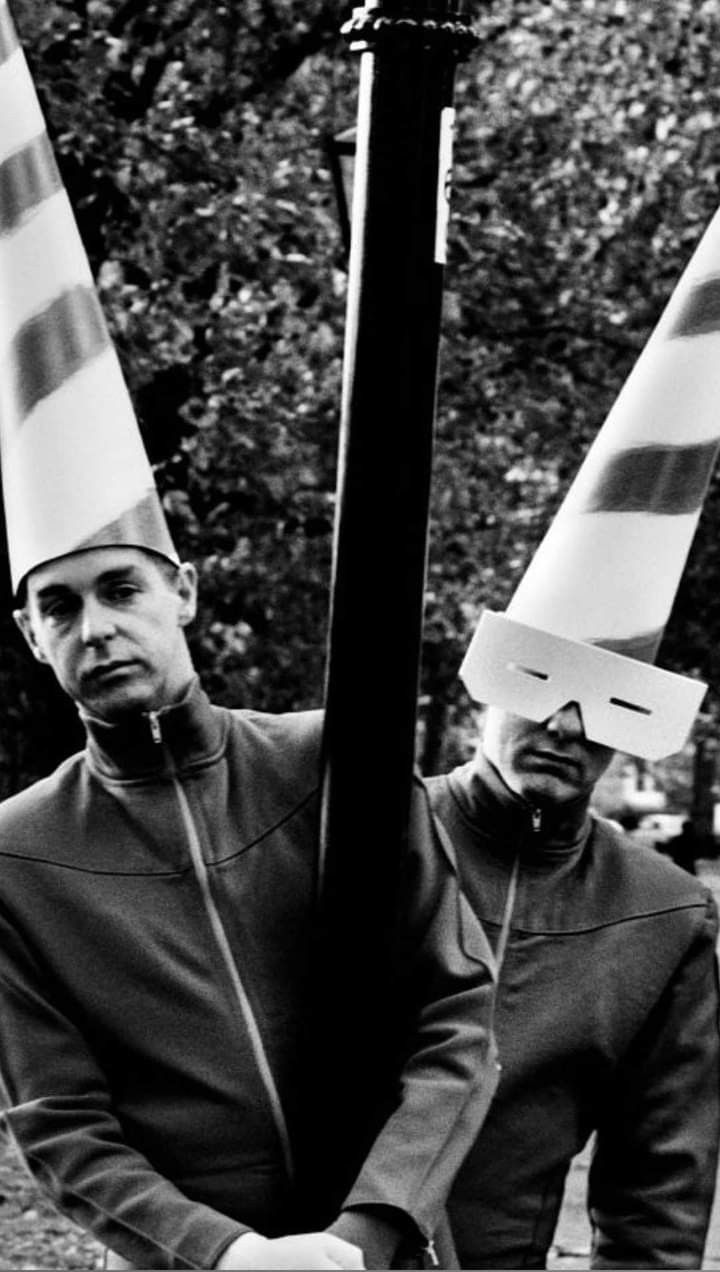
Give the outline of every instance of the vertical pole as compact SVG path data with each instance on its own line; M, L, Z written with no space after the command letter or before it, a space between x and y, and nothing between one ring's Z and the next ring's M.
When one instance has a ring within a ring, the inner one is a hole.
M395 925L397 890L407 833L413 767L437 374L453 116L452 106L455 65L476 41L465 15L468 0L367 0L344 29L361 62L332 589L327 661L317 961L320 977L322 1099L332 1112L334 1077L352 1052L361 1074L357 1090L348 1092L346 1072L336 1094L342 1128L347 1131L346 1106L371 1087L372 1051L381 1066L392 1007L384 994Z
M329 901L347 870L370 878L376 892L405 834L412 768L421 638L451 140L453 82L456 63L476 39L463 17L464 0L368 0L345 28L353 48L361 52L361 64L332 589L326 680L326 735L323 811L324 894ZM369 782L382 797L382 817L377 817L381 799L363 800Z

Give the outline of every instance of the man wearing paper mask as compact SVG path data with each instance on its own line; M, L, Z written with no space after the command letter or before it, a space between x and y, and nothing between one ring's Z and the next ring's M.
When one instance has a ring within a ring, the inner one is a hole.
M487 707L480 749L470 763L428 783L438 821L458 855L465 890L503 957L496 1002L496 1027L503 1072L495 1105L452 1190L451 1222L463 1267L545 1267L571 1159L595 1135L587 1198L593 1231L591 1265L600 1268L700 1267L713 1195L718 1145L718 1008L715 907L708 890L652 850L640 847L589 810L594 788L616 749L655 761L683 747L706 687L653 666L695 528L720 439L720 215L714 219L504 614L484 613L460 671L471 697Z

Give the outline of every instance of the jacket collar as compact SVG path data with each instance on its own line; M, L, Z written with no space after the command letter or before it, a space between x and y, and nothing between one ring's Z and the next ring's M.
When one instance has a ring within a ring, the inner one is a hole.
M207 764L218 758L224 749L226 725L223 713L211 705L198 680L194 679L183 699L178 703L155 712L136 712L117 723L109 723L81 712L81 718L87 733L87 755L89 766L103 777L119 780L133 780L186 770Z
M502 855L519 853L525 861L556 860L574 855L586 842L590 830L589 797L585 796L561 805L535 807L510 790L495 766L479 751L475 758L449 775L450 789L465 820L470 823L475 834L494 841Z

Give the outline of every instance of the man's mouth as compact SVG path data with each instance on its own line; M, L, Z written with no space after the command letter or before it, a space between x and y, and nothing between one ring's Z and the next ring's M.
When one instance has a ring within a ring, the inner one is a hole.
M136 665L131 660L125 661L116 660L94 666L84 674L83 679L84 683L90 685L97 685L129 671Z
M531 758L537 761L545 767L556 768L566 772L572 772L572 774L578 776L581 772L581 766L577 759L564 753L560 753L546 750L535 749L529 753Z

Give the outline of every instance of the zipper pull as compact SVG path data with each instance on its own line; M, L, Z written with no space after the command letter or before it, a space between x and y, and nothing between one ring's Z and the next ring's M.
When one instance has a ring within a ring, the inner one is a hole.
M148 713L148 717L152 739L154 743L159 745L162 744L162 732L158 712L152 711Z
M531 814L532 833L538 834L540 832L542 824L542 811L538 808L533 808Z
M431 1267L436 1268L440 1266L434 1240L433 1238L429 1238L425 1247L425 1252Z

